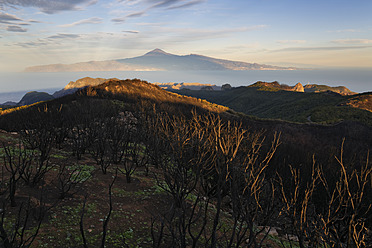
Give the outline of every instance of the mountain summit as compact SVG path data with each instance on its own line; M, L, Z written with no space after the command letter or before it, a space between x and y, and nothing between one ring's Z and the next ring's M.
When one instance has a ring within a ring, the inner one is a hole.
M186 55L177 55L169 53L157 48L141 56L131 58L119 59L115 60L97 61L82 62L73 64L59 64L45 65L29 67L24 70L27 72L55 72L78 71L183 71L206 70L214 71L217 70L295 70L298 68L290 67L281 67L269 65L226 60L222 59L218 59L201 55L194 54Z
M156 55L154 56L165 55L173 55L171 54L166 52L160 49L157 48L145 54L144 56L152 56Z

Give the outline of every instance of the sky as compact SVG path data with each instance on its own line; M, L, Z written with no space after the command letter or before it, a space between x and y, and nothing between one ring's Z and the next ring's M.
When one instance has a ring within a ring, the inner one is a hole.
M21 70L28 66L61 63L72 63L96 60L96 61L127 58L139 56L156 48L178 55L197 54L218 58L255 63L262 63L281 66L295 66L307 68L372 68L372 0L215 0L0 0L0 71Z

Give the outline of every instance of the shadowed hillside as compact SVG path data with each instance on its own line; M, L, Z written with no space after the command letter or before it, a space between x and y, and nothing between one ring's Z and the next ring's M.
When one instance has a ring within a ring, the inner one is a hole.
M47 93L43 92L31 91L33 92L28 92L27 94L23 96L19 103L17 105L23 106L24 105L28 105L41 101L47 101L55 98Z
M323 124L333 124L344 120L357 121L372 126L372 117L371 113L365 110L368 106L370 93L347 96L343 96L337 93L330 91L315 93L292 92L286 89L282 90L287 86L272 83L268 84L258 83L248 87L240 87L225 91L174 91L182 94L195 97L226 106L236 111L261 118L278 119L303 123L312 122Z

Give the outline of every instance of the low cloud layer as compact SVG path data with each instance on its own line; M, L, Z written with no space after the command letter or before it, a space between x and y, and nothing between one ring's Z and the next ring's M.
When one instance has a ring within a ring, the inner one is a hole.
M336 40L332 41L333 43L342 44L372 44L372 39L339 39L341 40Z
M347 50L360 49L371 48L372 46L329 46L325 47L293 47L275 50L271 51L274 52L288 52L295 51L293 52L302 51L336 51Z

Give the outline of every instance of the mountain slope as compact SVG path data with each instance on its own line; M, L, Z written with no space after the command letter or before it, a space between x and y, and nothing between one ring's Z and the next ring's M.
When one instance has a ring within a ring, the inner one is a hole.
M53 100L11 110L0 111L0 129L11 131L16 130L19 126L40 115L40 110L48 109L48 117L52 123L63 116L60 126L77 120L87 123L114 115L120 112L133 112L146 113L151 115L161 112L171 115L191 116L191 112L195 111L200 114L218 113L227 120L242 122L249 130L260 132L265 131L265 135L269 136L275 133L281 133L282 150L293 149L297 150L290 159L302 159L300 155L309 152L327 155L327 149L335 150L339 146L345 136L347 143L345 149L351 152L370 148L372 133L371 125L362 124L371 121L371 113L366 111L346 106L338 106L337 104L358 96L349 97L337 94L321 93L303 93L283 91L274 92L260 91L254 88L245 87L235 88L224 91L176 91L180 94L174 93L164 90L157 86L137 79L133 80L122 80L112 79L102 84L83 88L72 94ZM346 121L336 123L332 125L319 125L312 122L325 123L320 119L323 112L328 119L331 114L349 113L353 118L344 118ZM271 120L254 118L234 112L227 107L211 103L209 101L221 103L234 109L248 114L266 118L272 118ZM311 123L302 124L283 121L288 120L302 122L308 122L309 112L311 116ZM185 92L192 93L194 97L182 96ZM208 102L199 98L210 99ZM41 125L48 125L44 121ZM301 162L293 160L294 163ZM364 122L361 118L365 118Z
M339 94L330 91L318 93L307 93L293 92L272 87L263 86L257 87L248 86L250 87L240 87L225 91L199 91L181 90L176 92L189 96L205 99L208 101L226 106L236 111L261 118L265 118L276 119L306 123L306 122L327 123L336 123L344 120L357 121L372 126L372 113L364 110L368 107L369 100L366 95L343 96ZM361 107L363 102L366 107ZM363 97L364 100L356 100Z
M135 65L144 65L148 67L155 67L157 66L165 70L285 70L296 69L294 68L273 66L260 64L226 60L221 59L217 59L205 56L194 54L180 56L167 53L160 49L156 49L146 54L145 55L133 58L118 60L120 62L127 63Z
M156 49L138 57L103 61L94 61L71 64L58 64L35 66L26 68L25 71L30 72L41 72L76 71L160 71L165 70L169 71L176 70L255 70L294 70L294 67L282 67L267 65L219 59L194 54L186 55L176 55L164 52L163 50Z
M199 99L185 96L170 92L160 88L160 87L138 79L128 80L111 79L105 80L101 79L91 80L85 78L80 81L72 82L67 91L74 90L74 92L48 102L48 108L56 108L72 106L79 102L83 102L86 109L95 109L91 111L105 112L100 110L100 105L115 105L118 101L122 102L120 106L124 105L131 109L137 109L141 104L151 109L156 105L160 106L159 108L164 109L168 112L174 112L178 114L189 113L193 110L204 111L219 113L228 112L229 108ZM19 113L38 111L40 104L34 104L32 105L10 109L0 110L0 115L4 116ZM94 82L98 83L100 80L105 82L98 85L81 88L69 88L72 85L78 86L85 85L86 82ZM18 121L6 121L7 125L14 126ZM37 96L37 92L27 95L26 99L30 99L31 96ZM109 112L114 110L109 109ZM54 97L49 95L52 99ZM100 113L103 115L106 113Z

